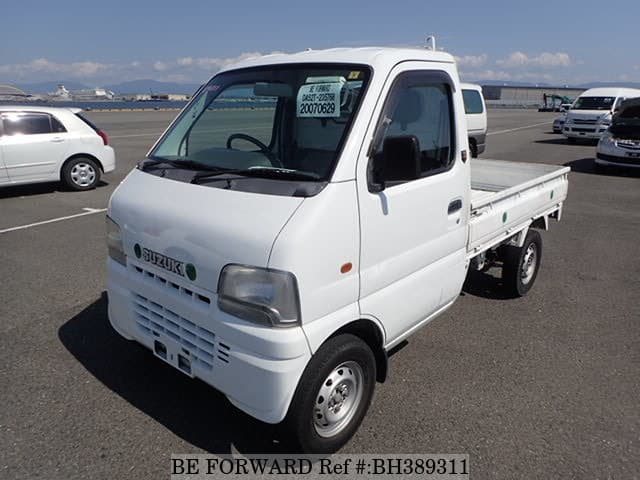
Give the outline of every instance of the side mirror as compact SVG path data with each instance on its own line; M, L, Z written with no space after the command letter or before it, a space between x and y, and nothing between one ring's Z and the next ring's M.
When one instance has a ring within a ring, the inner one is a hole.
M404 182L414 180L420 178L421 174L421 152L418 138L413 135L407 135L405 136L399 136L385 137L383 145L382 152L375 154L372 164L372 169L370 176L369 189L373 194L385 190L387 182Z

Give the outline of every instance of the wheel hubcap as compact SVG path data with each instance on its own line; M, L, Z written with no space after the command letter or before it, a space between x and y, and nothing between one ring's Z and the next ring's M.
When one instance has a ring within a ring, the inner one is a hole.
M341 364L334 369L324 381L317 394L314 409L314 426L318 434L324 438L335 436L347 426L355 414L362 399L364 378L362 369L356 362L350 361Z
M92 165L84 162L81 162L74 165L70 173L71 180L77 185L84 187L91 185L95 181L96 175L95 170Z
M528 284L532 279L534 275L536 269L537 263L537 248L535 243L531 243L528 247L523 258L521 273L521 280L524 285Z

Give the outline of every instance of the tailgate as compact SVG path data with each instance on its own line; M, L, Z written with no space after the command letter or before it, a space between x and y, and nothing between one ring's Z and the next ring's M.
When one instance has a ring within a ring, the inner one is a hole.
M496 160L474 159L471 163L471 215L469 229L468 250L469 256L473 256L499 243L528 225L535 219L559 210L567 196L569 167L541 164L514 162Z

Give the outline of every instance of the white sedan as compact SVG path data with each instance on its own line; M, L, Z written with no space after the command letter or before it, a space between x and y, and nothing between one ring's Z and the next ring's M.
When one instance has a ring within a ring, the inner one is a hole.
M74 190L86 190L94 188L100 180L101 174L113 171L115 167L115 156L113 148L108 146L108 136L80 114L81 109L28 106L0 106L0 186L55 181L61 181L68 187Z

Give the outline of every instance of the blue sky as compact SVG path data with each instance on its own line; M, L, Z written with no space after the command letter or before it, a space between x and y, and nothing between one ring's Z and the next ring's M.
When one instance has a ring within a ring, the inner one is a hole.
M438 45L458 57L463 78L467 80L503 80L573 84L594 81L640 81L640 0L576 1L511 0L447 1L310 1L306 0L268 1L110 1L66 0L62 2L20 0L6 2L2 7L0 26L3 39L0 46L0 82L21 84L41 81L76 80L93 86L143 78L199 84L220 68L240 57L276 51L293 52L310 47L316 49L337 46L387 45L392 46L419 46L430 33L438 37Z

